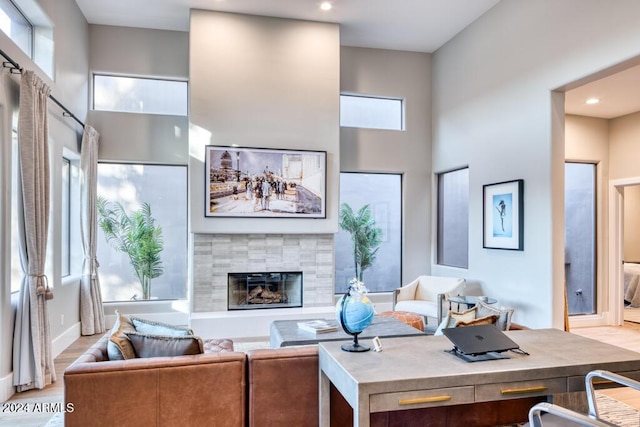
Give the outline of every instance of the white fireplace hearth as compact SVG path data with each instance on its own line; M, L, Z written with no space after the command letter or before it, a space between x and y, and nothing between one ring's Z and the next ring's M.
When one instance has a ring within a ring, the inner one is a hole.
M249 234L194 234L193 239L193 289L190 325L196 333L204 338L264 337L269 335L269 326L273 320L323 318L334 316L334 234ZM275 272L279 271L299 271L303 274L302 307L276 308L265 310L228 310L228 273L265 272Z

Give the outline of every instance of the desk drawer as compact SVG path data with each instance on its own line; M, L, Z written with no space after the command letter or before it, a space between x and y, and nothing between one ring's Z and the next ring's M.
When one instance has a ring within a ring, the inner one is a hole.
M420 408L472 403L474 400L474 386L446 388L428 390L421 390L404 392L376 394L370 396L370 412L377 412Z
M566 378L554 378L552 379L545 379L526 381L477 385L476 390L475 401L479 402L528 397L547 395L566 392Z

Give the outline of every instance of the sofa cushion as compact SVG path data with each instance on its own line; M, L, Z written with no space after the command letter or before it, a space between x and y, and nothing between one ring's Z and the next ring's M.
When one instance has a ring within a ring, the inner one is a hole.
M136 357L134 350L126 334L128 332L135 332L135 328L129 317L120 313L117 309L116 312L116 321L111 331L107 345L107 353L110 360L119 360L132 359Z
M175 336L151 335L138 332L127 332L126 334L130 341L135 353L138 358L159 357L169 357L200 354L204 353L203 344L201 337L191 336Z
M396 303L394 310L397 311L404 311L419 314L423 316L433 317L437 317L437 305L434 301L414 300L404 300Z
M145 334L153 335L176 336L181 336L194 335L193 330L187 327L177 326L169 324L140 318L132 316L129 317L136 331Z
M476 304L477 312L477 317L484 317L490 315L494 315L498 316L496 323L496 325L500 330L505 331L510 329L511 322L514 311L514 308L502 308L500 309L494 306L485 303L480 301Z

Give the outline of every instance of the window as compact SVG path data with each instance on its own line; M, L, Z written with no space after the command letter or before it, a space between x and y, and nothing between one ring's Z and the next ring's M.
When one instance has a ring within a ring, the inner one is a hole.
M20 199L19 184L20 179L19 170L19 158L17 134L15 127L12 132L12 157L11 180L11 292L19 291L22 279L24 275L21 264L20 251L19 220L19 216L22 212L22 204ZM14 123L16 124L17 113L14 117Z
M80 181L79 155L69 150L63 149L63 154L61 166L61 193L60 220L61 234L60 249L61 277L66 277L80 274L80 272L84 258L84 251L82 245L80 221ZM51 238L49 243L54 242ZM50 222L50 229L53 227Z
M381 242L374 261L370 267L364 271L363 281L370 292L388 292L401 286L401 275L402 255L401 251L402 233L402 176L398 174L372 173L340 173L340 205L348 204L356 216L359 209L368 204L376 227L381 229ZM351 234L344 230L340 229L335 238L335 245L336 293L344 293L351 279L355 277L354 251Z
M437 255L437 264L463 268L468 268L468 249L469 211L468 207L469 189L469 180L468 167L457 170L441 173L437 175Z
M120 203L126 213L130 216L141 209L145 203L149 205L154 224L161 228L163 248L159 256L163 273L150 281L150 299L178 299L186 297L187 277L187 166L133 164L99 163L97 188L98 196L111 203ZM143 300L145 296L141 282L132 266L131 259L128 255L113 248L106 240L104 231L98 226L97 256L100 266L99 270L103 301Z
M359 95L350 95L342 94L340 97L340 125L344 127L370 128L375 129L400 130L404 130L403 103L402 99L363 96Z
M61 204L61 273L62 277L70 276L70 262L71 258L70 253L71 244L70 229L70 217L71 211L70 206L71 196L70 198L71 186L71 161L63 157L62 161Z
M106 75L94 74L93 101L95 110L153 114L175 115L186 116L188 112L188 91L187 82L181 81Z
M16 5L10 0L0 0L0 30L6 34L22 50L31 58L33 55L33 26Z
M585 163L565 163L565 272L567 292L568 313L572 315L579 314L592 314L596 312L596 165Z
M0 29L44 71L48 76L53 78L53 53L54 49L53 32L53 26L50 20L44 13L37 0L0 0Z

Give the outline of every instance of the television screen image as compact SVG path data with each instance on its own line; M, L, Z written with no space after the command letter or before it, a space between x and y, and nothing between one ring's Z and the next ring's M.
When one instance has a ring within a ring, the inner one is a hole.
M294 218L325 218L326 190L326 151L294 150L234 147L222 146L207 146L205 162L205 189L206 195L205 216L209 217Z

